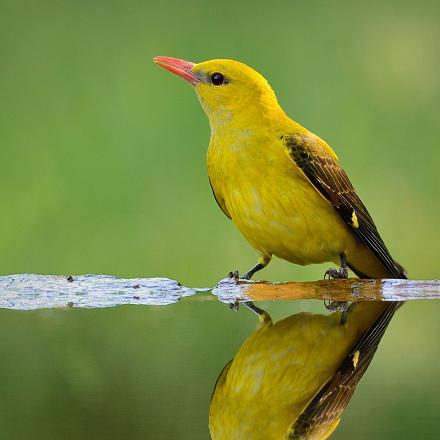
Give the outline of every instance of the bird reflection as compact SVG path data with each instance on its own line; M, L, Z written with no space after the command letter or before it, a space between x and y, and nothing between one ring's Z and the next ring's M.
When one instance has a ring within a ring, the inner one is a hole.
M340 311L328 315L305 313L297 313L273 324L269 314L250 303L249 305L259 316L259 323L257 328L242 345L235 358L226 365L217 380L210 405L209 424L211 435L214 440L253 439L327 439L338 425L341 415L373 357L381 338L399 303L364 302L352 304L348 311L346 324L342 325Z

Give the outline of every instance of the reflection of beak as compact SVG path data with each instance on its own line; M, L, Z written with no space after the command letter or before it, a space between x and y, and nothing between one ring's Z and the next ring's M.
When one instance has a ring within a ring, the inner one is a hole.
M175 58L163 56L158 56L153 58L154 62L167 70L181 77L188 82L194 86L201 80L196 76L192 70L195 64L191 62Z

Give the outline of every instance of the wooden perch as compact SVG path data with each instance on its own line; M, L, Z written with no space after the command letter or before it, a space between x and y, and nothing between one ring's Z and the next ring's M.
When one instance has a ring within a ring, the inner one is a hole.
M196 289L183 286L176 281L166 278L144 278L126 279L103 275L58 276L45 275L21 274L0 277L0 308L27 310L46 308L73 307L93 308L110 307L129 304L148 305L166 305L175 303L186 297L205 300L218 298L222 302L231 303L247 301L289 300L308 299L347 301L406 301L418 299L440 299L440 280L362 280L353 278L345 280L323 280L312 282L300 282L272 283L264 281L250 281L231 279L221 280L215 288ZM208 295L210 291L216 296Z
M274 283L263 281L252 281L229 279L221 280L217 287L213 289L213 293L223 302L243 301L250 300L254 301L314 299L323 300L348 301L352 302L361 301L404 301L420 299L440 299L440 280L369 279L365 280L356 278L344 279L321 280L310 282L296 282Z

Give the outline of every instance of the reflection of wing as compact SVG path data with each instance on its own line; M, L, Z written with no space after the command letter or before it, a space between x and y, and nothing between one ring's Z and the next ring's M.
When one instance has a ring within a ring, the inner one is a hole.
M402 270L394 261L381 238L373 221L365 206L360 199L345 172L339 164L337 159L332 150L321 140L313 135L292 134L283 136L282 139L287 150L289 156L303 172L316 189L332 204L345 223L350 226L353 231L367 248L374 254L394 278L400 278L404 277Z
M227 363L222 370L219 375L214 386L213 393L212 391L211 397L211 401L216 391L217 387L222 387L224 383L226 380L227 375L229 371L233 361L233 359Z
M365 334L360 339L354 348L341 364L333 376L313 398L289 430L287 439L298 440L326 439L336 426L342 413L353 394L357 385L368 367L375 353L379 343L394 313L402 303L394 302L389 305Z

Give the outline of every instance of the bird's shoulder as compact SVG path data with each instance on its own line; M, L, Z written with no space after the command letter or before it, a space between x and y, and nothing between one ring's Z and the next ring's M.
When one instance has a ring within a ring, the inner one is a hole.
M295 162L303 163L311 160L315 161L326 162L335 166L340 166L338 157L334 151L323 139L302 127L293 131L288 131L283 133L280 138L290 157L295 159Z
M372 222L371 218L362 202L358 197L352 184L339 162L337 155L333 150L324 140L305 129L283 134L281 137L286 153L291 160L302 172L318 191L336 208L341 208L344 204L348 210L342 214L350 217L344 220L351 220L354 206L350 206L354 203L364 212L366 217Z
M295 148L299 150L305 150L324 157L327 156L334 160L338 161L337 155L327 142L317 135L298 123L289 118L288 120L279 127L279 136L284 145L288 145L292 148Z

